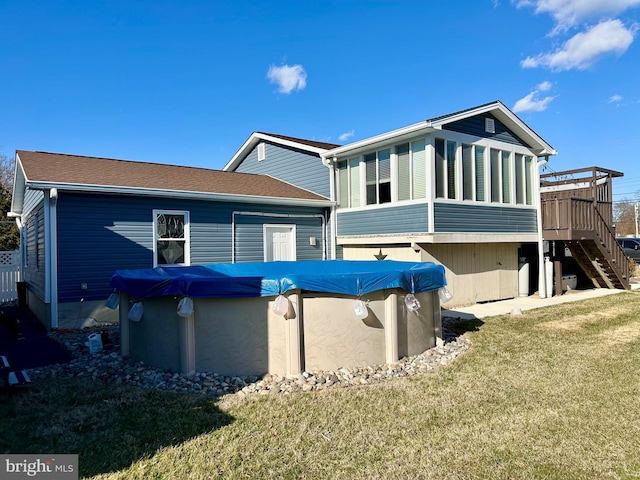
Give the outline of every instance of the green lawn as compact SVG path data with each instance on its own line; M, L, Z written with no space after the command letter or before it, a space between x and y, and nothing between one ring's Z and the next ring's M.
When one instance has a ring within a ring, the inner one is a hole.
M0 449L5 453L79 453L81 476L98 478L181 479L238 478L525 479L530 478L577 479L640 478L640 294L626 293L526 312L521 316L499 316L457 325L472 342L472 349L447 366L426 374L376 385L295 394L223 398L217 400L198 395L171 394L78 379L37 381L31 388L11 396L0 396Z

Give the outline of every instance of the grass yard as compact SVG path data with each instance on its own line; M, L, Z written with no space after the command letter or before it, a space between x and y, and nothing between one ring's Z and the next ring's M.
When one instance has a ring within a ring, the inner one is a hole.
M472 342L473 348L449 365L423 375L377 385L294 394L212 399L197 395L173 394L77 379L40 382L12 396L0 395L0 450L5 453L79 453L80 473L85 478L152 479L268 478L493 479L640 479L640 294L624 293L527 312L521 316L502 316L457 325Z

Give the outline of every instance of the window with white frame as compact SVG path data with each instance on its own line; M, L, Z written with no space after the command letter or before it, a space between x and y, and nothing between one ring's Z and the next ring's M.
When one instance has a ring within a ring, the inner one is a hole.
M457 191L457 165L456 158L457 142L450 140L435 138L435 156L436 178L436 198L443 198L454 199L458 198Z
M485 186L485 147L480 145L468 144L462 143L462 165L463 187L463 200L473 200L482 202L486 201Z
M190 256L189 247L190 243L189 234L190 229L189 212L185 211L161 210L153 210L154 228L154 267L162 265L190 265Z
M364 155L366 186L366 205L387 203L391 202L391 149L386 149L373 153Z
M360 179L359 158L355 158L343 162L339 162L337 166L338 172L339 196L338 200L340 208L359 207L360 205Z
M426 160L425 141L422 139L395 146L395 151L397 159L398 183L398 201L418 199L426 198L426 171L427 173Z
M517 153L515 155L515 179L516 201L517 204L533 205L533 174L532 170L533 162L533 157Z
M497 203L502 203L524 205L533 205L533 157L525 154L496 149L490 149L490 156L491 182L491 201Z

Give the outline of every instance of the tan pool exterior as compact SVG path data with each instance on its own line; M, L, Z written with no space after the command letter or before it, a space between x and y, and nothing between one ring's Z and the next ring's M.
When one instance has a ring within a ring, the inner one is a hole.
M289 313L283 317L272 312L275 297L231 299L193 299L194 313L185 319L176 314L178 298L164 297L143 300L144 314L140 322L132 322L126 317L131 304L128 294L120 293L121 354L155 367L187 374L206 371L229 375L263 375L267 373L282 375L297 375L304 371L333 370L341 368L392 363L403 357L421 353L442 341L440 306L437 291L415 294L422 306L417 312L409 312L404 303L406 292L398 289L376 291L361 298L368 303L369 316L361 320L356 317L353 310L355 298L351 296L294 291L286 295L290 303Z

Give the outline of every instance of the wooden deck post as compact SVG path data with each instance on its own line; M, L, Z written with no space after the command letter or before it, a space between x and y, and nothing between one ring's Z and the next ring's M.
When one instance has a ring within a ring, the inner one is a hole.
M562 268L563 264L564 252L564 243L559 241L554 241L554 250L555 256L554 261L555 283L555 296L561 296L563 293L562 283L563 273Z

